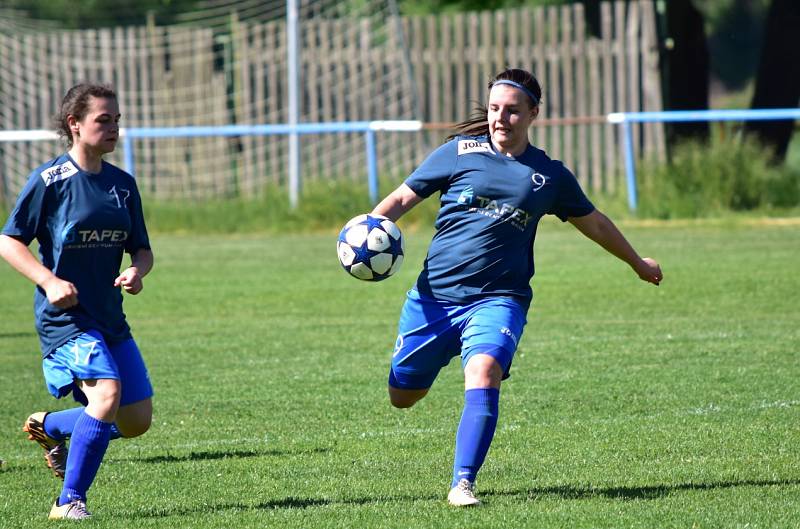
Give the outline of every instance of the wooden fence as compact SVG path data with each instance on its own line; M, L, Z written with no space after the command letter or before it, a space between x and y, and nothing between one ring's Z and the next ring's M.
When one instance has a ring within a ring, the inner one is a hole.
M488 79L507 66L533 70L544 88L542 126L532 128L532 141L572 168L585 187L596 192L614 192L621 183L620 139L615 126L601 122L607 112L662 109L657 44L652 1L609 1L601 4L601 35L588 34L582 4L385 20L302 20L302 122L390 119L418 119L433 123L452 123L466 119L475 105L485 100ZM185 26L147 26L71 32L22 33L0 26L0 129L49 129L51 116L68 86L83 80L109 81L119 92L124 126L141 127L273 123L287 122L285 23L250 24L232 15L227 32ZM288 141L285 137L264 137L137 140L134 152L140 188L151 196L177 199L262 194L267 190L286 186ZM363 137L359 134L302 136L302 163L304 180L339 179L363 180L366 170ZM449 131L437 130L418 133L378 133L380 173L396 181L408 174ZM0 144L0 194L13 198L29 170L62 150L53 142ZM660 124L637 125L635 142L641 153L663 157L663 129ZM115 153L111 161L121 161L121 153Z

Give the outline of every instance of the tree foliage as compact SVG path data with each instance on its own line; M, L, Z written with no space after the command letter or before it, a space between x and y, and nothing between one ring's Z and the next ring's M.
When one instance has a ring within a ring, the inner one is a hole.
M0 9L5 9L25 18L57 22L59 26L65 29L82 29L117 26L143 25L151 13L159 24L168 24L174 20L176 15L190 10L197 4L197 0L0 0Z
M496 10L507 8L529 6L533 7L538 6L557 5L573 3L571 0L399 0L399 4L403 14L429 14L453 12Z

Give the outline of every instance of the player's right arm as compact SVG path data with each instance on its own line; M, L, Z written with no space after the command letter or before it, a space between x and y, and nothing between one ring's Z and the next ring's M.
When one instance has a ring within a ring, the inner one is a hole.
M13 237L2 234L0 238L0 255L15 269L24 276L40 287L45 290L49 302L60 308L68 308L77 304L77 289L72 283L59 278L37 260L24 243Z
M391 221L396 221L404 214L417 204L437 191L443 191L449 184L449 180L453 173L458 160L457 147L458 141L448 141L440 146L424 160L406 180L375 207L372 214L387 216Z
M376 206L372 212L373 215L382 215L395 222L404 214L411 209L424 199L418 195L407 185L403 183L386 197Z

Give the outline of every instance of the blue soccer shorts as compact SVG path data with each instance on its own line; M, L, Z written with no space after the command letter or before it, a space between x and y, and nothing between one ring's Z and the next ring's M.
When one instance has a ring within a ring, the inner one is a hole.
M120 407L153 397L153 390L145 364L135 341L131 339L109 346L99 331L91 330L71 339L43 359L43 370L46 384L50 393L57 398L61 398L72 392L74 400L86 405L87 399L76 383L77 380L106 379L119 380L121 385Z
M488 354L496 359L504 371L504 379L508 377L511 363L526 322L526 308L515 299L507 297L492 297L465 304L442 301L423 296L416 289L409 291L400 316L398 335L393 354L389 378L389 386L402 389L426 389L430 387L441 369L455 356L461 355L462 369L474 354Z

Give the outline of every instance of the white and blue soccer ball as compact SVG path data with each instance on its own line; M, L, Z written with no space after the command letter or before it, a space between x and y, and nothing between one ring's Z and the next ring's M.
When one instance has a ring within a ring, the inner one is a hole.
M381 281L396 273L403 261L404 255L404 243L402 235L396 224L384 216L367 214L362 214L348 221L340 233L337 242L337 251L339 260L343 268L352 276L365 281Z

